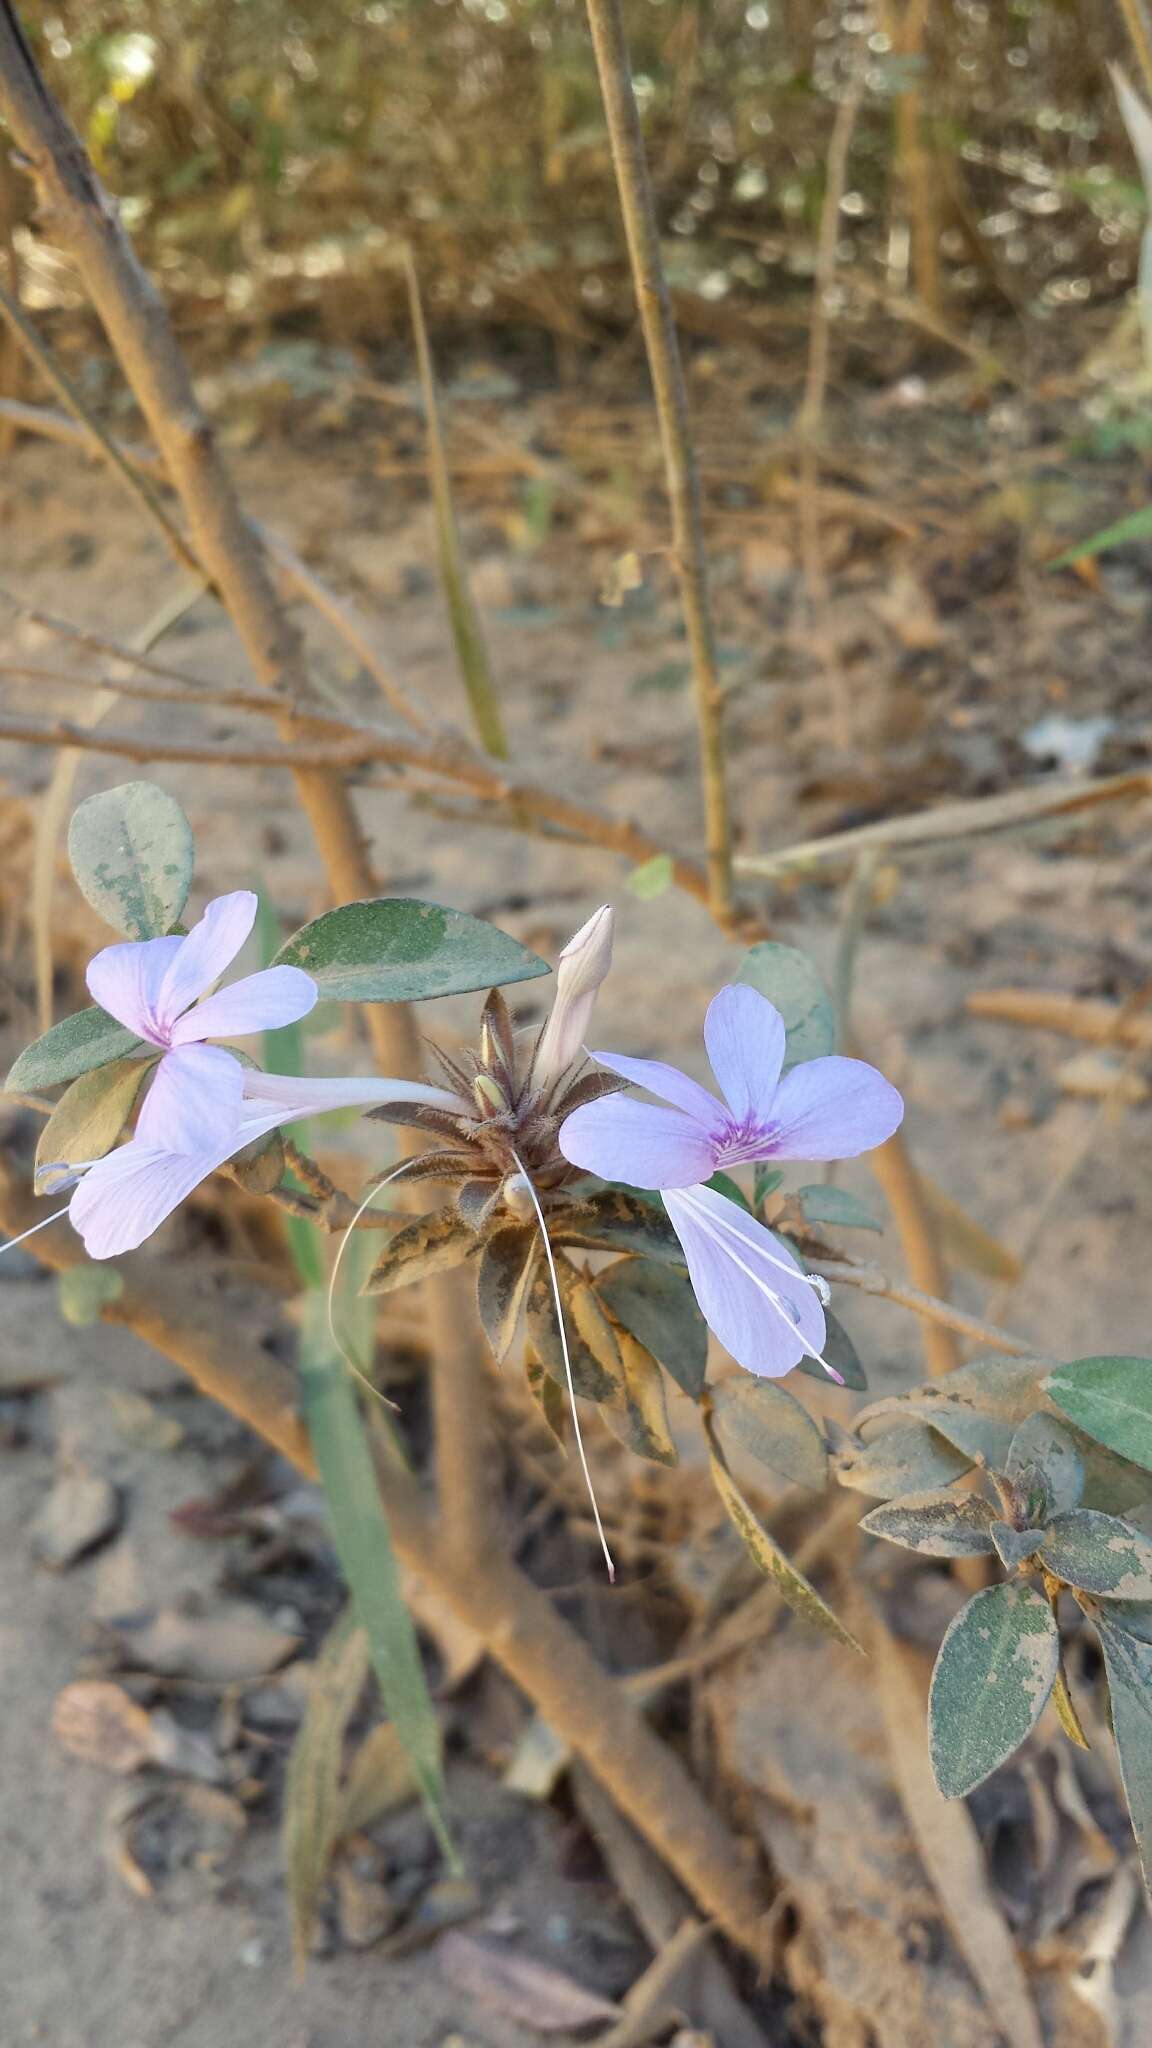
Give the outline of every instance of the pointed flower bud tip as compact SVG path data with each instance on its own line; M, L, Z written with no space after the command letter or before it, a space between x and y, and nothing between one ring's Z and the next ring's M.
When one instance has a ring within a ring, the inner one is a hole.
M605 905L595 912L563 949L558 960L556 997L537 1049L533 1078L537 1086L545 1088L553 1084L580 1054L587 1034L596 995L611 966L614 916L611 906Z

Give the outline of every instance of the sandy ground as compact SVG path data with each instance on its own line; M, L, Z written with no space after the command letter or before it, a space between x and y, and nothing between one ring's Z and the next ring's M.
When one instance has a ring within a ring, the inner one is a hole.
M109 1576L108 1552L59 1575L37 1568L28 1529L58 1452L62 1388L135 1388L181 1417L186 1437L173 1454L119 1450L118 1480L131 1504L123 1538L167 1584L204 1585L203 1547L173 1532L166 1513L241 1456L234 1430L198 1415L167 1369L113 1332L64 1329L50 1287L14 1265L0 1280L6 1325L19 1358L47 1361L63 1386L4 1406L16 1441L0 1454L0 1669L5 1761L0 1967L2 2048L341 2048L352 2042L402 2048L511 2048L527 2037L456 1992L429 1956L331 1955L293 1982L274 1828L257 1817L223 1886L187 1884L148 1903L133 1895L110 1862L108 1809L115 1782L60 1752L48 1729L55 1694L83 1665ZM1061 1092L1060 1074L1075 1047L964 1017L972 989L1019 982L1089 994L1128 993L1152 940L1152 885L1140 860L1144 814L1128 812L1082 832L964 849L903 865L863 936L856 979L856 1020L864 1044L907 1093L909 1139L920 1166L1006 1244L1024 1243L1038 1206L1086 1135L1096 1107ZM666 604L606 632L595 564L571 549L566 567L515 557L479 523L469 534L516 754L537 771L689 845L699 834L688 697L634 684L678 652ZM549 952L603 899L619 910L617 965L599 1006L598 1042L673 1057L702 1073L701 1007L739 959L696 904L670 893L645 903L627 892L619 863L600 853L441 820L394 790L365 789L361 807L387 888L478 911ZM381 606L381 641L397 670L447 718L461 712L439 600L428 576L428 517L389 506L386 490L342 447L331 464L283 450L240 460L254 511L282 524L317 566ZM1042 1350L1066 1356L1147 1348L1145 1107L1102 1126L1092 1153L1056 1204L1024 1281L1001 1316ZM3 581L31 601L127 637L173 584L159 547L103 478L60 451L22 447L2 486ZM561 1821L469 1783L476 1843L486 1845L494 1911L518 1923L528 1950L615 1994L628 1983L629 1925L607 1886L565 1876ZM323 904L323 881L277 771L235 776L160 765L154 776L184 802L198 830L200 894L260 881L290 926ZM779 607L752 581L729 604L752 637L758 661L735 701L737 802L754 845L818 831L838 810L798 800L822 765L820 726L796 724L796 686L770 681ZM1076 711L1129 700L1140 622L1120 606L1110 667L1076 607L1038 622L1024 610L972 625L985 672L1003 655L986 727L994 771L1044 706L1057 664ZM837 1304L879 1386L919 1375L916 1326L887 1304L845 1298ZM860 774L969 790L965 769L948 755L947 681L937 708ZM780 935L832 964L838 898L807 883L781 900ZM228 634L202 605L167 650L213 682L243 676ZM103 936L64 878L58 891L62 958L81 956ZM31 1035L26 951L11 904L10 1043ZM0 770L15 805L46 783L50 754L8 746ZM13 660L58 661L59 649L39 628L4 624L0 647ZM177 715L163 730L237 732L227 714ZM119 763L87 757L78 794L122 779ZM37 690L21 704L74 714L79 693ZM122 705L116 723L149 728L149 708ZM347 672L327 641L319 658L334 686ZM956 1297L979 1307L983 1285L960 1273ZM542 1012L534 985L516 998L524 1019ZM945 671L976 659L945 639ZM475 1008L462 998L445 1007L462 1031ZM869 1188L863 1165L845 1171L846 1185Z

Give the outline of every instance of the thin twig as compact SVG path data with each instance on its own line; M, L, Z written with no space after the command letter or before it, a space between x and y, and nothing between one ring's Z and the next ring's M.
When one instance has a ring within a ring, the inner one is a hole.
M830 1281L856 1288L867 1294L891 1300L944 1331L953 1332L1012 1355L1033 1356L1036 1347L1017 1335L985 1322L918 1288L893 1280L876 1265L819 1259L813 1262L813 1269Z
M1024 988L1005 988L972 992L965 1000L965 1010L973 1017L1055 1032L1094 1044L1129 1046L1152 1052L1152 1018L1139 1014L1126 1014L1126 1006L1098 999L1079 998Z
M730 817L723 732L723 693L719 677L709 598L698 470L688 424L686 394L672 308L665 275L620 0L586 0L638 307L654 391L672 520L673 554L691 655L701 753L710 905L720 927L730 929L733 918Z
M1152 34L1143 0L1120 0L1120 8L1133 52L1137 60L1143 80L1146 93L1152 98Z
M828 150L812 294L806 379L795 426L798 449L798 516L808 636L821 657L841 750L848 752L855 738L855 721L847 680L828 625L830 595L821 534L819 494L819 457L829 366L832 299L849 151L867 80L869 21L860 27L856 61L848 87L837 109Z
M942 1300L947 1290L948 1277L934 1221L923 1198L917 1173L901 1130L869 1155L869 1164L892 1211L906 1262L916 1290L925 1299ZM931 1375L944 1376L959 1365L962 1357L951 1333L953 1326L943 1318L929 1319L922 1333L926 1361Z

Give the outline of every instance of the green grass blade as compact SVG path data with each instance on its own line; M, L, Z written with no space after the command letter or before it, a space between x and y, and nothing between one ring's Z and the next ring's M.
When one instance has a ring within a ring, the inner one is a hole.
M300 1360L305 1416L328 1506L336 1550L349 1585L354 1611L367 1633L371 1658L385 1705L411 1761L431 1823L445 1855L454 1869L460 1868L445 1818L439 1731L420 1656L415 1630L402 1596L398 1566L354 1383L330 1336L325 1295L321 1290L305 1296Z
M1047 564L1048 569L1053 570L1068 566L1079 560L1096 556L1113 548L1152 537L1152 506L1146 506L1068 548Z
M418 369L427 427L429 470L436 526L440 571L457 659L478 736L487 753L507 760L509 751L495 685L479 615L473 597L462 550L445 447L433 364L415 266L410 250L405 252L405 267Z
M327 1271L323 1234L304 1218L284 1214L281 1220L301 1284L306 1289L323 1289ZM263 1033L262 1048L265 1067L268 1071L300 1077L305 1071L304 1038L300 1022ZM284 936L267 894L259 891L256 931L262 966L268 967L278 951ZM295 1136L302 1150L308 1151L308 1126L303 1124L296 1127ZM288 1173L289 1183L296 1185L295 1177Z
M368 1668L366 1631L357 1626L350 1608L339 1619L322 1646L313 1669L307 1704L288 1762L282 1828L283 1854L291 1908L294 1953L298 1972L303 1972L331 1859L340 1836L344 1806L341 1783L345 1731L364 1686Z

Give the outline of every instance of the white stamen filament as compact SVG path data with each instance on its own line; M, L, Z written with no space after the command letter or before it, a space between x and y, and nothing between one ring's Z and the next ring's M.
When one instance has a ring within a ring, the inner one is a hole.
M706 1206L694 1200L691 1191L679 1190L679 1197L689 1209L698 1227L751 1282L787 1324L791 1333L801 1342L803 1354L812 1358L838 1384L844 1384L842 1377L820 1354L812 1349L774 1291L762 1277L755 1273L730 1246L733 1238L746 1250L809 1285L813 1284L813 1277L805 1274L791 1262L777 1257L758 1244L749 1241L736 1226L712 1214Z
M327 1292L327 1321L329 1334L341 1357L356 1378L386 1406L395 1408L396 1404L388 1400L373 1383L336 1328L334 1319L335 1291L340 1268L353 1232L360 1218L382 1190L399 1176L407 1162L402 1160L393 1171L372 1185L342 1234L333 1264Z
M0 1256L24 1242L44 1228L67 1215L70 1204L43 1219L15 1238L0 1246Z
M518 1155L512 1149L511 1154L530 1194L542 1240L549 1271L556 1310L560 1342L566 1377L575 1440L597 1532L606 1563L609 1581L615 1583L615 1568L601 1519L581 1433L557 1269L541 1204L533 1183Z

